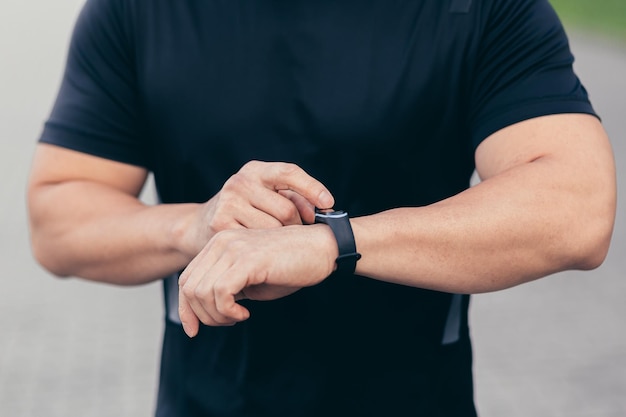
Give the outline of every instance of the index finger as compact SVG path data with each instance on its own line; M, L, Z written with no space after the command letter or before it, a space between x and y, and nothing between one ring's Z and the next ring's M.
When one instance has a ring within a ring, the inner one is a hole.
M332 208L334 205L334 198L328 189L319 181L311 176L296 164L279 162L268 163L268 165L261 175L262 181L267 187L277 191L286 190L290 190L295 192L302 196L314 206L320 208Z
M184 330L186 334L190 337L195 337L199 331L199 327L200 323L198 319L186 298L184 297L183 293L179 289L179 316Z

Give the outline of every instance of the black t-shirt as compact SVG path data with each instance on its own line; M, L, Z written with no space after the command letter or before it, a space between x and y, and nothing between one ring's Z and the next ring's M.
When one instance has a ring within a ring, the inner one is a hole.
M60 93L40 141L148 168L153 172L162 203L204 202L218 192L225 180L251 159L295 162L330 188L338 207L357 217L395 207L427 205L466 190L474 167L474 150L484 138L504 127L529 118L556 113L594 113L584 89L571 69L572 57L565 34L547 0L325 0L321 1L289 0L88 0L77 22ZM227 328L202 328L197 338L188 340L175 320L166 320L157 416L474 416L468 319L469 298L389 284L361 277L333 277L319 285L274 302L246 302L253 316L246 322Z

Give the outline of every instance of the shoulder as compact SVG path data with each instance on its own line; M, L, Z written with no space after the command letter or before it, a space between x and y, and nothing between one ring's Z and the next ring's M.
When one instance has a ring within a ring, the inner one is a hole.
M470 116L475 146L486 137L502 128L524 120L549 114L572 113L594 114L586 91L573 70L574 59L566 33L555 11L547 0L479 0L484 21L480 29L471 77L472 86Z
M563 30L559 17L548 0L482 0L478 6L479 12L484 20L486 30L501 33L518 34L525 31L529 34L534 34L533 38L539 38L547 32L562 32Z

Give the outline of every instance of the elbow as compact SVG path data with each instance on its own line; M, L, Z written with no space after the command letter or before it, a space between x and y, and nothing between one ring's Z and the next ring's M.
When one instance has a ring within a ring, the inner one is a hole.
M615 205L604 206L605 208L602 213L585 222L579 222L579 227L571 228L569 238L573 245L570 245L570 269L586 270L586 271L595 269L601 266L604 262L608 254L613 233L615 214Z
M31 254L34 260L47 272L58 278L66 278L72 275L64 263L62 255L63 251L60 244L61 236L58 230L53 230L52 225L56 223L46 219L36 202L35 195L32 188L28 189L28 207L29 239Z
M70 269L63 263L61 257L56 254L53 248L53 244L48 243L42 238L35 235L31 235L31 251L34 259L41 267L54 276L58 278L66 278L72 276Z
M605 169L595 169L596 179L580 189L576 203L570 204L572 210L562 219L567 219L567 224L562 224L564 247L569 248L570 260L570 269L591 270L598 268L603 264L608 254L614 229L617 207L617 188L614 164L605 164ZM588 175L588 181L591 181L591 175Z
M573 259L573 269L583 270L587 271L595 269L601 266L604 262L608 254L612 232L607 231L603 233L598 233L597 237L588 241L576 255Z

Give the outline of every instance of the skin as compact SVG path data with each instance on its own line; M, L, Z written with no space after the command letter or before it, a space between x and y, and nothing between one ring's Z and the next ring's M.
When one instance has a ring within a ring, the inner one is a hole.
M185 268L180 280L180 314L186 334L195 336L200 325L231 325L249 318L249 311L236 302L242 298L272 300L324 281L333 270L338 247L327 225L303 225L312 221L313 206L330 207L333 201L325 187L292 165L254 162L241 169L214 198L201 205L189 204L146 207L136 199L147 174L143 169L40 144L35 157L29 189L29 201L33 250L40 263L55 274L126 284L144 283ZM363 255L357 266L357 275L399 284L457 293L474 293L501 290L563 270L597 268L607 255L616 211L616 185L614 161L608 137L597 118L576 113L535 118L504 128L484 140L475 153L476 166L482 182L469 190L429 206L400 208L351 220L358 251Z
M269 164L257 162L249 163L226 182L220 192L204 204L176 204L149 206L142 204L137 198L148 175L145 169L104 159L58 147L40 144L35 153L28 189L28 197L32 247L36 259L53 274L61 277L76 276L92 280L124 285L143 284L181 270L193 259L218 231L248 227L269 228L314 221L314 205L333 205L334 201L328 190L319 182L294 165L278 163Z

